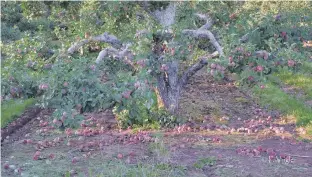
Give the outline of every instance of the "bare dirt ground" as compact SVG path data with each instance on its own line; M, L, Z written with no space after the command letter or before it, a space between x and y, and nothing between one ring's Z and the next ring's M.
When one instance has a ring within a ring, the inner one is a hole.
M312 143L308 141L299 141L297 137L301 132L295 131L294 120L290 117L280 115L278 112L262 108L246 93L235 87L232 83L221 81L214 81L204 70L195 75L182 94L179 114L189 120L186 124L170 130L154 131L142 131L134 134L131 130L120 131L116 129L116 121L110 111L89 114L85 114L86 119L84 128L63 133L45 124L51 115L51 111L43 110L35 117L4 140L1 147L2 152L1 156L2 176L53 176L64 176L66 171L71 171L72 176L93 176L87 173L92 169L93 174L106 174L110 176L103 166L111 161L121 161L130 166L140 163L162 163L181 168L183 173L177 173L167 174L167 176L197 176L226 177L230 176L245 177L275 177L312 176Z

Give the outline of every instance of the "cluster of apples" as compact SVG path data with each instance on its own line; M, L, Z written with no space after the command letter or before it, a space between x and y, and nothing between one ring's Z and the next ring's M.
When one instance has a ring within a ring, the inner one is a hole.
M22 168L20 167L16 167L18 166L11 164L11 166L7 160L4 164L4 166L3 166L5 170L11 170L16 174L17 174L21 175L22 173Z
M258 157L266 155L268 155L269 161L269 162L277 160L282 160L287 163L290 163L292 160L291 156L287 155L283 153L277 153L277 151L272 148L264 148L261 146L256 147L258 148L248 148L244 147L242 148L238 148L236 151L236 153L242 155L246 155L250 157Z

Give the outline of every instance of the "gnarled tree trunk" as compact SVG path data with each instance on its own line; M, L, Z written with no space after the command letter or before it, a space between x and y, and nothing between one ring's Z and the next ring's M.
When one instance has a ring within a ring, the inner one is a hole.
M181 86L179 82L178 71L178 62L176 61L170 62L172 63L167 64L168 68L168 72L166 72L162 73L157 76L157 85L159 93L165 106L171 113L175 114L178 107Z

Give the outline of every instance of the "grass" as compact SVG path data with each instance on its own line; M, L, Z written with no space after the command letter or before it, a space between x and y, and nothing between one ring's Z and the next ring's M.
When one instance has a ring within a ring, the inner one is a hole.
M312 98L312 76L307 74L299 73L294 73L287 71L283 71L275 75L282 81L282 82L288 85L293 86L297 88L302 89L306 95L307 98L310 99ZM312 67L311 70L312 72Z
M170 152L167 147L165 143L163 138L163 134L161 133L156 133L158 134L154 134L155 140L155 142L149 144L149 151L150 153L155 155L155 156L158 161L167 162L169 161L170 157Z
M301 72L305 73L312 74L312 62L303 62L303 64L301 68Z
M22 114L26 108L33 104L34 104L35 100L32 98L24 100L12 100L1 103L1 128L5 127L8 123L12 122L14 119Z
M298 100L295 98L282 91L278 86L272 83L268 83L265 89L262 89L258 87L253 87L253 93L254 91L256 97L259 99L259 103L263 105L268 105L270 108L279 110L286 114L295 116L297 125L311 127L312 121L312 109L307 107L303 102L303 100Z
M207 165L212 166L216 164L216 158L214 157L209 157L207 158L203 158L197 161L194 165L195 168L201 169Z
M121 161L116 161L114 160L109 162L104 162L104 166L101 168L100 173L93 172L92 173L90 169L88 173L90 175L88 176L105 177L113 176L116 177L125 177L123 176L132 177L157 177L164 176L162 177L186 176L184 167L175 166L168 164L151 162L149 163L127 164ZM67 172L67 176L71 176L68 174ZM93 171L97 171L99 170L95 170Z

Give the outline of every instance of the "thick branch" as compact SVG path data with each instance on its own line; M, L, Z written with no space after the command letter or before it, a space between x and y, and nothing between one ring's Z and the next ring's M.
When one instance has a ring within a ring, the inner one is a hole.
M206 22L203 26L198 29L200 30L208 30L213 24L213 22L211 18L209 18L209 16L202 14L196 13L198 14L194 14L201 19L206 21Z
M198 71L208 64L208 59L214 58L218 56L218 52L217 51L211 54L203 56L205 57L201 57L202 59L198 62L193 65L186 70L180 79L179 84L181 85L179 86L184 86L187 82L190 77L191 77Z
M113 35L109 35L109 34L105 32L104 34L92 37L88 39L84 39L74 44L68 49L68 53L71 54L72 54L76 51L81 47L86 44L90 42L105 42L111 44L113 47L118 49L121 48L122 44L117 38L117 37Z
M96 60L96 62L97 64L102 61L105 57L109 57L110 56L116 59L122 60L122 59L130 61L133 60L134 57L132 53L128 50L128 46L126 46L124 50L118 51L117 49L110 47L111 48L106 48L100 52Z
M96 60L97 65L101 60L102 62L103 58L108 57L106 56L118 55L118 50L117 50L114 48L106 48L100 52Z
M220 56L224 55L223 54L223 50L222 48L212 33L208 30L199 30L201 29L196 30L192 30L186 29L187 30L183 30L182 33L184 34L193 36L195 38L206 38L210 40L210 41L219 53Z

